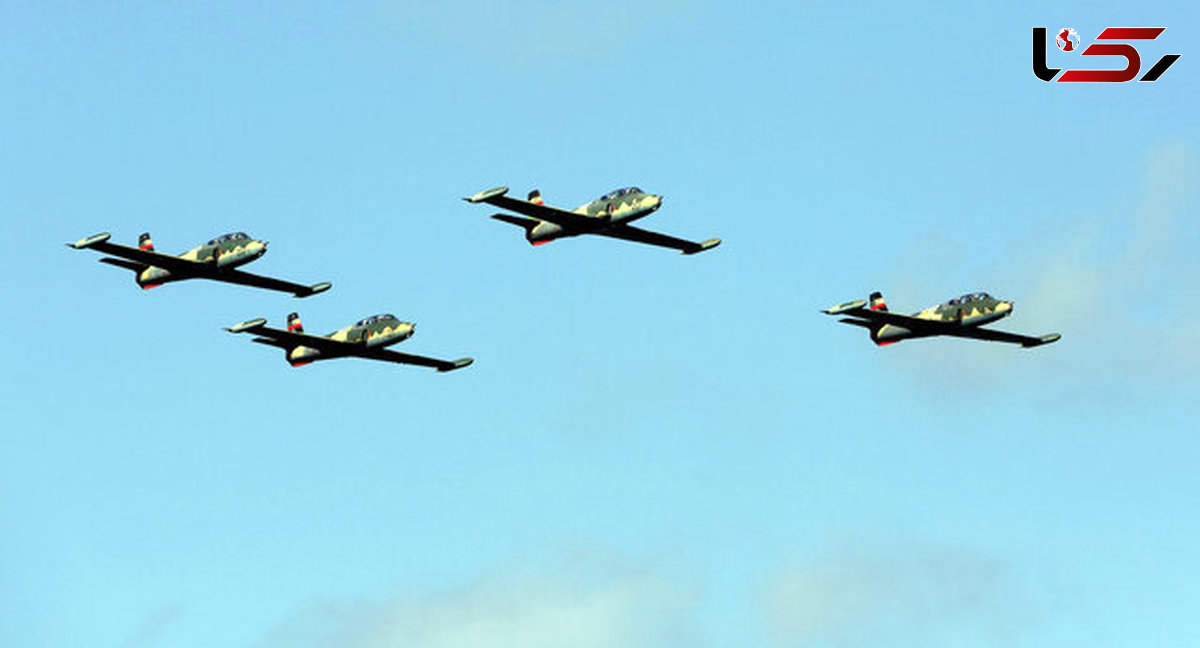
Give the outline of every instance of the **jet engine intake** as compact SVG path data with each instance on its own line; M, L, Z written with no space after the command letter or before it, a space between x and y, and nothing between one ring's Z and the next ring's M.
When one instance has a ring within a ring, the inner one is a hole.
M245 258L245 250L241 250L232 252L222 252L219 248L214 251L214 264L219 268L230 267L237 264Z
M544 221L527 231L526 238L531 244L536 245L549 242L565 235L566 230L561 226Z
M877 328L871 329L871 339L877 344L882 345L900 341L901 340L913 336L913 332L907 328L891 324L885 324Z
M373 334L369 331L364 331L362 339L362 343L368 348L373 348L383 346L389 341L389 336L381 334Z
M310 347L302 346L298 346L287 350L286 355L287 361L294 367L305 365L317 359L320 355L320 351Z
M136 280L139 286L146 289L158 286L168 281L171 277L171 273L165 269L152 266L146 268L137 274Z

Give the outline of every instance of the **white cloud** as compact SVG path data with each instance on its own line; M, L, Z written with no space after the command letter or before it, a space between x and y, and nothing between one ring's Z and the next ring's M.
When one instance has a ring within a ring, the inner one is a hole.
M685 589L645 575L619 570L616 575L595 573L587 567L565 566L552 572L519 570L495 574L476 583L436 595L400 595L384 601L332 602L316 604L295 614L269 636L262 646L365 648L563 648L654 647L695 644L685 631L692 598Z

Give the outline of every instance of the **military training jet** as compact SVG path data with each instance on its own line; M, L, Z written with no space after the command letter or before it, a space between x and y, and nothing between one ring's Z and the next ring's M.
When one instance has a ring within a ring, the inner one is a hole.
M215 238L202 245L176 256L156 252L149 233L141 234L138 248L109 243L110 233L97 234L66 245L75 249L93 249L113 256L101 258L101 262L134 271L139 286L148 289L170 282L188 279L208 279L291 293L297 297L306 297L328 290L332 284L328 282L304 285L241 271L234 268L259 259L267 250L267 242L253 239L244 233L238 231Z
M482 202L525 215L494 214L492 218L524 228L527 240L533 245L540 245L557 239L585 234L593 234L680 250L684 254L694 254L717 247L722 242L715 238L698 243L634 227L628 223L653 213L661 206L663 197L646 193L636 187L618 189L571 211L544 205L539 191L535 189L528 194L528 201L507 197L508 187L497 187L463 199L474 204Z
M293 312L287 316L287 331L268 327L264 318L254 319L226 328L230 333L254 333L253 342L277 347L284 350L287 361L295 368L315 361L346 357L356 357L436 368L440 372L446 372L472 365L472 357L450 361L397 352L383 348L403 341L414 335L415 324L401 321L389 313L364 318L349 326L324 336L305 334L298 314Z
M946 335L951 336L1019 344L1024 347L1034 347L1054 342L1062 336L1056 333L1033 337L984 328L980 325L998 320L1012 314L1013 303L997 299L985 293L972 293L910 315L905 315L889 312L880 292L870 294L870 301L858 300L846 303L824 310L825 314L846 316L838 321L869 329L871 340L882 346L908 339Z

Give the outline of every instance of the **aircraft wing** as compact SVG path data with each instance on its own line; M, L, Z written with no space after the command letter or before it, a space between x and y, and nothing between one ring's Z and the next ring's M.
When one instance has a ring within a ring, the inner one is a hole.
M323 282L309 286L279 279L246 272L230 268L226 268L203 276L216 280L283 292L289 292L298 297L307 297L328 290L332 284L328 282Z
M378 348L376 349L361 349L350 355L357 355L365 358L405 364L409 364L434 368L441 372L447 372L465 367L473 363L473 358L466 358L450 361L394 351L387 349Z
M720 239L710 239L698 243L660 233L634 227L629 225L618 224L594 233L605 236L652 245L680 250L684 254L695 254L715 247L722 243Z
M153 266L165 269L173 273L184 276L197 275L209 266L199 262L185 260L175 256L141 249L109 242L110 234L102 233L66 245L75 249L93 249L114 256L134 261L149 266Z
M540 220L550 222L572 230L592 230L608 223L607 218L585 216L571 211L539 204L506 196L507 187L499 187L494 189L478 193L473 196L463 199L469 202L476 203L483 202Z
M949 328L939 331L945 335L990 341L1004 342L1018 344L1027 348L1034 347L1055 342L1062 337L1059 333L1053 333L1038 337L1026 336L1003 331L978 327L966 327L962 328Z

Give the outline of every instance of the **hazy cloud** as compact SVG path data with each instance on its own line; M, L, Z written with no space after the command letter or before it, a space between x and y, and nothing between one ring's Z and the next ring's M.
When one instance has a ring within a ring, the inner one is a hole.
M649 3L632 0L615 0L551 3L523 0L504 2L479 2L475 0L452 0L434 3L400 0L390 5L397 23L402 29L475 52L490 59L498 58L513 63L551 63L565 59L574 60L604 56L612 50L650 37L650 31L658 21L677 12L686 5L686 0L670 0Z
M1194 218L1184 218L1194 209L1197 172L1194 151L1180 143L1167 143L1152 150L1145 161L1141 192L1133 208L1113 214L1100 214L1050 242L1055 245L1036 269L1028 308L1052 315L1059 327L1074 338L1071 346L1079 357L1079 368L1163 376L1192 375L1197 353L1194 339L1200 331L1200 304L1193 298L1200 274L1195 248L1200 230Z
M161 644L159 640L167 628L181 617L183 613L183 605L175 604L160 609L146 617L134 633L124 642L120 644L121 648L147 648Z
M769 624L778 643L784 646L866 646L1013 645L1021 629L1028 625L1030 614L1006 568L995 560L953 547L933 545L911 545L887 551L873 551L845 548L814 557L782 571L767 587L764 602Z
M1200 331L1200 301L1193 298L1200 274L1195 248L1200 238L1200 221L1188 217L1195 211L1197 175L1195 152L1185 144L1170 141L1149 151L1127 201L1093 214L1047 215L1046 223L976 274L999 295L1016 301L1016 315L993 326L1033 335L1061 331L1064 339L1052 346L1025 353L1002 345L960 343L925 344L918 354L905 344L888 349L891 363L922 376L916 384L933 389L993 389L998 378L1028 374L1036 368L1024 359L1037 355L1056 359L1038 364L1036 370L1090 375L1097 379L1110 375L1173 379L1195 375L1193 364L1200 359L1200 347L1193 342ZM901 284L929 288L937 268L954 267L962 262L952 255L971 246L944 235L917 241L893 274L902 278ZM1055 212L1069 212L1070 204Z

